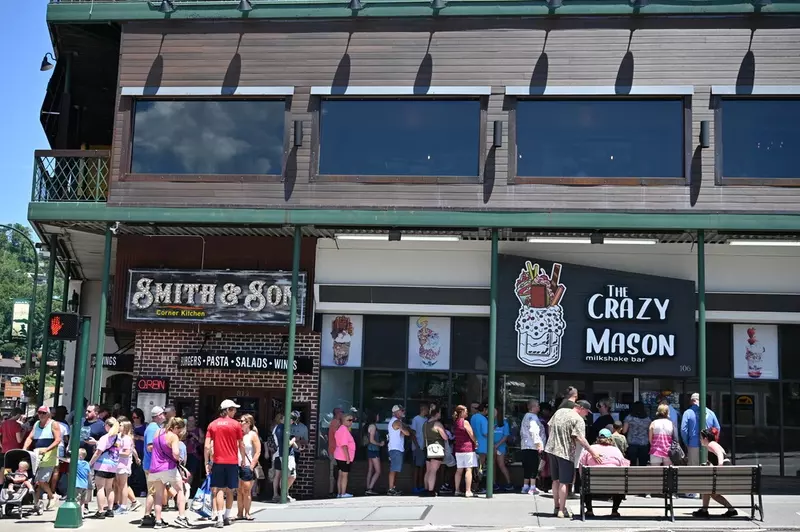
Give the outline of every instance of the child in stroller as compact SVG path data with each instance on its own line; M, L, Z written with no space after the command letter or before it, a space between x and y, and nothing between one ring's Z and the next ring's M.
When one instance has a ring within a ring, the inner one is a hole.
M9 495L13 494L16 488L20 487L29 490L31 493L34 489L30 480L30 476L29 472L30 468L30 464L25 461L20 461L18 465L18 469L12 473L6 475L6 484Z
M23 506L29 506L40 516L43 510L35 504L35 492L33 488L33 481L38 465L38 458L34 452L20 449L15 449L6 453L0 470L5 481L3 488L0 492L0 517L9 516L15 510L23 518Z

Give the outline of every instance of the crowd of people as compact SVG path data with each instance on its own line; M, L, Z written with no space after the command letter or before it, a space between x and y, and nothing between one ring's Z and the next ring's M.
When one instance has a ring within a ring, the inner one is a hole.
M523 472L522 489L512 483L507 461L509 442L512 437L508 422L495 410L495 427L488 427L489 404L458 405L448 421L437 404L422 404L418 414L407 423L405 407L394 405L384 433L379 427L383 418L379 412L370 413L361 420L361 443L366 449L367 469L365 495L378 495L376 487L382 475L381 454L385 447L388 460L388 496L402 495L397 486L398 475L402 472L408 447L413 469L413 493L423 496L450 494L469 497L486 491L486 466L488 460L495 460L497 482L493 487L495 492L516 492L533 495L552 491L555 517L571 517L566 502L580 489L580 466L648 466L661 467L673 465L700 465L700 446L708 448L709 463L719 466L729 462L719 442L719 421L711 409L706 408L706 427L700 428L699 394L692 394L690 407L681 415L666 396L661 397L653 420L642 402L635 402L621 419L612 413L613 403L609 398L602 399L593 407L587 400L579 400L577 388L570 386L553 406L531 399L520 423L517 441ZM357 419L355 411L347 413L337 407L333 412L327 435L330 464L330 494L337 498L350 498L349 475L358 450L352 428ZM736 511L725 498L713 496L715 500L727 508L726 517L736 516ZM708 516L709 496L703 495L703 508L693 513L698 517ZM623 496L614 496L611 516L618 516ZM487 456L489 437L494 440L494 456ZM590 499L587 506L589 516L594 515ZM700 494L685 494L691 499Z
M69 457L70 422L66 407L39 407L35 419L24 419L21 409L13 409L0 426L0 464L6 452L16 449L29 450L37 454L35 474L29 474L32 464L24 461L8 475L13 485L10 489L24 487L35 492L36 506L43 511L51 510L56 503L57 493L66 494L67 468L75 466L77 495L85 518L106 519L136 511L142 506L137 497L145 499L141 527L164 528L168 526L163 513L167 509L178 511L172 526L189 529L188 505L195 492L209 474L212 496L212 522L218 528L230 525L233 520L252 521L252 501L260 482L271 477L276 500L279 494L282 465L280 454L283 443L283 415L278 416L266 442L260 435L254 418L251 414L237 415L240 406L230 399L220 403L219 416L203 431L194 416L179 417L173 406L153 406L147 414L137 407L127 416L119 404L110 409L102 405L88 404L80 416L80 449L77 457ZM289 457L286 465L290 489L296 474L296 451L308 442L308 430L300 421L300 412L292 412ZM262 457L271 468L268 475L264 473ZM235 501L237 508L236 516L231 515Z

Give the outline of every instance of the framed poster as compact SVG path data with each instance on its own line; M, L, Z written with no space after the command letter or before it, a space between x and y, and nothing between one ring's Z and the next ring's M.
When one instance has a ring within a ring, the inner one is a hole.
M362 363L363 315L343 315L327 314L323 316L321 339L321 366L326 367L360 367Z
M778 325L752 324L733 324L733 339L734 377L739 379L764 380L779 379L778 338Z
M408 369L436 370L450 370L451 321L449 317L438 317L412 316L409 320L409 338Z

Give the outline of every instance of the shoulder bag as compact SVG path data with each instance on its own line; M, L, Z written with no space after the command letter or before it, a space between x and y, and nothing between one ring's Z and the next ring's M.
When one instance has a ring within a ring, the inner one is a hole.
M679 466L686 465L687 461L686 456L682 448L678 439L677 433L673 427L672 436L672 440L669 451L669 458L673 465Z
M428 443L427 436L427 427L430 421L423 426L424 437L426 446L426 455L428 459L443 459L445 456L445 450L443 446L438 442Z

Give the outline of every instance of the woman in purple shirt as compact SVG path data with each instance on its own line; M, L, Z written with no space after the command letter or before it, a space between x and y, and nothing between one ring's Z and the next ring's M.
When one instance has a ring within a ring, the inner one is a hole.
M155 528L165 528L169 526L162 520L162 509L164 502L165 483L169 483L176 491L179 516L175 521L175 526L182 528L190 528L190 524L186 516L186 500L184 495L183 482L178 470L178 464L181 458L181 440L186 434L186 422L181 418L175 417L168 422L165 428L158 430L154 439L148 480L153 483L155 492Z

